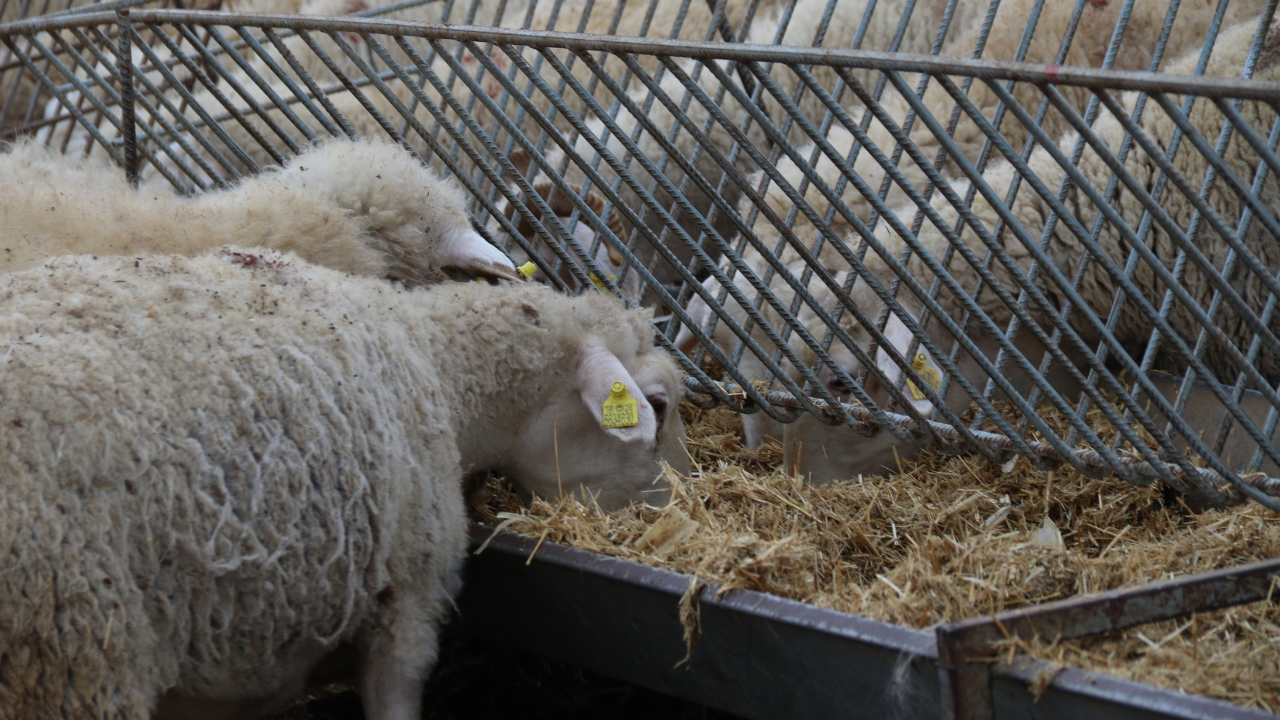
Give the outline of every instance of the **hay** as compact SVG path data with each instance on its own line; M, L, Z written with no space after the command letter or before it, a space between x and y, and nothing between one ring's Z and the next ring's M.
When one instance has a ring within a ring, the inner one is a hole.
M979 456L945 456L926 451L890 477L866 477L817 488L781 471L781 448L774 443L752 452L740 444L740 418L725 409L705 411L686 404L681 408L688 430L694 470L689 478L667 471L674 495L666 508L634 506L607 516L581 498L536 499L528 508L499 483L492 483L477 516L495 524L501 512L514 532L685 573L730 589L751 589L914 628L1089 593L1280 556L1280 526L1270 512L1254 504L1194 516L1176 500L1167 500L1158 485L1136 487L1116 478L1088 479L1068 467L1046 472L1022 457L1000 466ZM1016 649L1033 656L1269 710L1280 707L1280 612L1266 602L1182 621L1149 625L1067 644L1024 640Z

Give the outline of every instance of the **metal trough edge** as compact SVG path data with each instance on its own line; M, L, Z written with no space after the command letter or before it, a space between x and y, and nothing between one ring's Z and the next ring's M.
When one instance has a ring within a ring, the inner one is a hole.
M678 607L693 578L687 575L509 533L474 523L470 529L473 550L492 537L485 551L469 558L457 621L467 631L505 645L748 718L763 720L799 718L937 718L940 712L935 635L748 590L736 590L717 598L715 585L704 586L698 596L701 632L687 663ZM1073 668L1060 670L1038 703L1027 684L1048 666L1024 658L996 666L993 683L995 718L1098 719L1261 720L1277 716L1227 703Z

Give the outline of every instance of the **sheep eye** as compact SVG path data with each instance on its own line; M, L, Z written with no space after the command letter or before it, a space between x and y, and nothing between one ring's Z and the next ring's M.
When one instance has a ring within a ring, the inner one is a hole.
M847 395L851 393L851 386L838 377L833 377L828 383L829 388L836 393L843 395Z
M659 396L648 396L646 398L653 410L657 426L657 432L661 432L665 421L665 417L668 404L667 400L663 397Z

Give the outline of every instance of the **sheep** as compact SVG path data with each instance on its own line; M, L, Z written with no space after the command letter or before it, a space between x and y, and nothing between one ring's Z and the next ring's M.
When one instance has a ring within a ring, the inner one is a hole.
M1168 8L1168 0L1137 0L1116 61L1117 67L1146 68ZM1066 59L1069 64L1101 65L1121 3L1086 4ZM988 58L1011 59L1026 25L1031 0L1018 0L1001 4L986 45ZM1046 3L1025 59L1044 63L1055 59L1064 29L1074 10L1074 3ZM1206 0L1182 4L1168 42L1169 54L1196 47L1216 3ZM966 115L953 136L970 160L976 160L985 136ZM779 218L786 218L795 203L775 184L768 184L763 201ZM937 118L949 118L951 97L934 81L923 100ZM864 150L853 167L877 191L884 171ZM945 54L970 55L980 29L972 24L962 35L943 46ZM918 120L912 134L913 141L932 162L939 140ZM971 88L969 98L990 117L998 97L980 81ZM841 198L853 213L865 219L871 206L851 182ZM800 242L812 248L818 233L805 215L798 213L791 230ZM843 155L853 146L853 136L837 123L828 131L827 140ZM889 200L896 214L909 225L916 207L904 203L903 189L894 185ZM824 153L813 167L831 188L843 174ZM762 212L755 219L753 232L768 244L777 241L779 231ZM828 213L831 203L811 184L805 194L806 203L821 217ZM793 188L799 186L803 175L793 161L785 157L776 168ZM848 267L828 242L820 254L824 266L834 274ZM926 184L923 171L904 157L900 168L911 184L922 190ZM900 95L889 93L884 99L886 112L901 121L908 107ZM1025 83L1014 86L1014 94L1025 107L1038 103L1040 91ZM1081 111L1090 96L1085 89L1062 86L1059 91ZM1017 146L1025 135L1025 128L1013 118L1003 123L1000 130ZM893 147L883 126L873 121L868 132L886 154ZM1259 3L1250 0L1232 5L1226 18L1237 19L1249 12L1257 13ZM1066 126L1063 116L1050 112L1044 124L1047 131L1061 135ZM748 421L766 423L764 430L749 429L748 437L757 443L766 433L780 429L761 418ZM711 316L699 297L690 301L689 314L705 319ZM851 232L851 225L837 212L830 225L837 234ZM788 246L779 257L784 264L795 262L800 256ZM747 219L754 206L744 197L738 213ZM963 197L967 185L963 178L948 179ZM747 260L765 268L754 249L748 250ZM799 154L808 158L815 148L811 144ZM763 174L758 172L750 178L753 185L758 185ZM680 337L688 345L693 335L685 330ZM956 167L953 162L944 167L944 174ZM773 291L782 289L776 280ZM754 295L744 284L744 292Z
M573 250L566 248L574 262L601 292L607 291L603 279L595 273L602 272L615 282L624 296L638 302L643 292L639 275L627 265L623 255L595 232L582 214L572 225L571 233L584 253L591 253L596 267L588 267ZM531 182L533 190L545 201L550 200L550 208L566 229L570 228L570 221L576 208L565 194L556 191L554 183L544 173L536 172ZM526 244L537 247L544 264L555 265L561 262L550 247L540 241L534 227L522 216L516 217L516 205L501 197L497 204L498 213L514 222ZM605 201L595 190L587 192L584 202L590 211L625 244L630 237L618 213L605 213ZM530 156L521 149L508 157L521 176L529 174ZM520 247L511 247L513 263L521 265L532 258ZM499 238L505 233L496 219L489 220L487 228L491 235ZM551 282L544 270L536 269L530 278L538 282ZM564 266L558 276L564 283L572 283L572 272ZM536 205L526 202L526 209L540 220L541 214ZM579 196L582 192L582 187L570 184L570 188ZM549 223L544 227L548 233L555 233Z
M65 256L36 269L0 276L0 471L6 479L0 538L8 563L0 579L0 715L11 719L94 716L108 720L259 715L301 694L321 666L355 673L369 720L418 718L422 683L435 660L438 633L459 588L466 548L463 473L494 468L527 487L585 493L607 508L638 499L658 474L657 448L680 427L673 402L659 409L644 396L635 368L658 369L664 391L676 390L674 363L652 346L651 315L595 294L571 298L539 286L454 284L414 290L309 265L291 256L226 247L206 255L127 258ZM637 401L634 425L601 429L602 405L618 383ZM592 442L565 442L583 424L597 431Z
M635 141L639 153L656 163L665 153L671 158L661 170L667 181L680 188L695 212L706 217L716 201L736 202L739 188L732 182L713 192L688 179L682 159L692 159L697 151L696 170L715 187L719 187L725 170L713 153L728 159L737 139L717 119L706 130L710 148L702 147L687 130L679 126L671 110L657 99L650 100L650 89L637 81L625 90L628 99L640 112L624 104L612 120L618 130L608 129L604 118L585 116L586 133L601 140L610 154L622 160L630 153L618 136L634 137L640 125L646 125ZM928 52L938 36L947 0L921 0L909 8L906 0L884 0L874 5L859 47L865 49ZM783 30L785 2L761 3L744 41L755 44L813 45L819 22L827 8L827 0L798 0ZM711 70L690 59L671 59L681 72L693 79L709 100L692 99L682 112L695 127L703 128L709 117L704 102L714 102L726 121L740 127L749 115L732 93L721 94L721 85ZM820 42L824 48L852 46L869 4L864 0L838 0ZM980 2L964 0L958 3L948 32L955 35L974 21ZM674 104L680 104L689 89L670 71L655 82ZM800 79L782 64L774 66L770 74L787 96L794 96ZM758 101L773 125L781 127L787 115L772 94L765 92ZM826 108L811 91L799 97L799 110L817 122ZM757 121L745 125L746 141L759 149L768 146L768 135ZM633 160L628 167L642 185L653 188L655 179L640 163ZM686 213L676 213L676 221L695 238L704 228ZM714 230L727 238L736 230L721 211L711 223ZM834 69L815 66L811 72L829 89L837 81ZM590 162L596 153L585 136L576 138L573 150ZM618 190L623 204L639 209L641 198L624 183ZM680 280L674 269L661 262L654 270L661 283ZM587 175L575 164L568 164L565 174L571 183L583 183ZM564 163L564 149L553 144L546 155L554 168ZM662 219L651 211L645 216L648 227L656 234L664 232ZM898 45L893 43L901 20L910 8L912 19ZM751 169L757 160L744 151L735 160L740 169ZM618 176L608 164L600 164L598 171L607 183L614 183ZM655 192L658 202L669 207L674 199L669 191L659 188ZM693 30L706 26L685 24L679 37L701 39ZM608 109L614 98L601 85L596 98ZM692 254L678 244L675 249L677 260L687 264ZM678 126L680 130L671 141L672 151L653 135L667 136ZM585 85L590 75L579 63L574 72ZM621 77L625 67L604 65L613 77ZM787 135L798 143L803 133L793 124ZM610 18L597 2L592 18ZM846 105L858 103L852 93L845 93L841 101ZM724 74L735 75L728 62L717 62ZM854 74L869 82L873 71L857 70ZM653 257L647 247L639 259L647 264ZM731 2L726 8L727 17L739 12ZM647 66L643 57L636 58L651 74L656 67ZM558 28L577 29L563 20Z
M833 456L831 449L837 443L811 441L815 434L834 433L845 433L845 439L852 438L845 430L827 428L814 419L805 417L785 430L788 437L801 438L808 437L811 448L821 445L824 449L822 453L815 451L808 454L808 459L800 464L808 471L825 462L819 459ZM765 435L774 434L780 429L777 424L761 416L748 416L746 421L748 441L752 444L758 444ZM828 244L822 256L822 263L839 278L845 277L845 267ZM877 298L867 293L865 297L857 297L860 291L855 289L855 303L865 308L871 317L877 317L881 306ZM703 325L710 316L710 311L701 300L696 298L689 306L690 314ZM829 310L834 308L836 304L826 290L815 281L810 284L810 291L818 295L821 302ZM738 340L722 324L717 326L717 342L730 349ZM1237 63L1233 68L1228 62L1221 59L1222 50L1218 50L1219 55L1215 60L1217 72L1229 74L1238 71L1243 57L1237 58ZM887 355L881 354L879 360L884 374L895 381L899 373L895 364L889 360ZM803 261L797 261L798 256L791 248L786 248L781 255L782 262L798 264L792 271L797 275L803 268ZM754 267L757 274L762 274L766 266L762 258L753 250L749 250L744 258ZM744 363L742 370L753 379L763 377L763 366L757 367L758 361L753 360ZM895 213L902 222L908 225L916 210L914 205L898 206ZM1188 72L1193 68L1199 52L1194 51L1173 66L1184 72ZM961 357L962 363L970 369L963 373L979 383L986 379L976 372L976 367L971 358ZM847 460L849 455L857 452L859 459L865 451L873 451L872 445L859 439L855 450L840 449ZM676 341L678 346L691 349L694 341L692 333L683 327ZM772 289L789 305L793 296L790 290L775 279ZM869 344L869 336L858 326L852 325L846 328L854 338L861 337L861 345ZM1008 176L1012 171L1005 165L1004 175L993 175L1002 179L1003 185L993 182L993 187L998 194L1008 187ZM946 203L939 199L934 202L943 216L954 222L955 214L953 208L942 209ZM964 197L968 188L967 183L961 180L951 180L950 184L959 196ZM891 439L884 438L883 451L876 456L882 460L891 458ZM847 352L841 364L855 374L860 369ZM815 475L818 479L836 477L848 477L850 473L834 474L818 470ZM872 468L851 461L848 467L853 473L867 471ZM1048 174L1046 181L1054 188L1061 175L1060 171L1055 175L1047 170L1042 175ZM1256 26L1256 22L1243 24L1235 31L1237 35L1247 34L1250 29ZM709 291L718 292L720 287L713 277L705 283ZM927 402L916 402L917 409L927 413L933 409ZM729 309L741 322L746 314L734 306ZM1035 351L1024 349L1024 354L1033 362L1039 361ZM1068 146L1074 143L1074 135L1066 134L1063 141ZM1049 162L1041 150L1037 160L1042 166ZM808 362L812 362L814 356L805 349L801 349ZM889 245L891 253L902 246L900 241ZM1106 171L1095 156L1094 163L1100 173ZM781 215L785 215L785 208L775 205L773 209ZM1161 135L1152 131L1156 137L1167 137L1170 131L1166 128ZM936 362L926 354L929 366L936 367ZM901 334L897 337L910 341L910 333ZM939 233L934 236L935 243L943 243ZM823 328L810 328L821 337ZM755 295L744 285L744 290L750 298ZM770 314L772 324L778 326L778 319ZM824 377L824 382L833 380L828 371ZM847 390L842 388L830 388L834 391L841 390L847 398ZM967 398L953 398L963 404L967 404ZM936 230L931 223L926 228L930 233ZM840 443L854 449L854 442ZM763 336L757 329L757 340L764 340ZM990 209L987 207L988 215L984 220L991 221ZM1029 231L1034 237L1037 229L1030 227ZM881 467L884 463L877 463L871 467ZM787 447L793 447L798 443L790 442ZM978 206L985 207L979 197ZM894 327L895 323L891 318L890 327ZM995 351L988 348L987 355ZM1070 154L1070 146L1064 151ZM881 267L882 274L888 271ZM901 321L896 323L901 330ZM1237 43L1248 41L1232 40ZM800 347L793 339L793 345ZM726 263L722 268L729 269ZM1113 126L1118 124L1112 119ZM1064 231L1059 226L1059 233ZM837 457L837 464L842 461ZM1072 257L1069 252L1066 257Z
M1058 63L1059 48L1076 6L1074 2L1045 2L1023 61L1027 62L1092 67L1101 67L1123 4L1120 0L1105 0L1084 5L1076 31L1062 63ZM1113 66L1118 69L1148 70L1168 11L1169 0L1136 0ZM1005 0L999 9L986 41L983 59L1013 61L1035 0ZM1167 42L1164 58L1176 58L1186 51L1200 48L1218 0L1190 0L1181 3ZM969 115L963 113L952 137L968 159L976 162L987 137ZM937 80L930 82L922 101L939 124L948 125L955 102ZM971 22L965 31L944 43L942 55L971 57L982 27ZM873 191L879 191L885 175L883 167L863 148L852 167ZM942 144L922 120L916 119L909 137L926 159L932 164ZM988 85L979 81L972 84L967 98L990 121L1000 100ZM911 107L894 86L887 86L881 101L884 111L901 127ZM1230 4L1224 17L1224 27L1257 15L1264 8L1265 0L1239 0ZM849 182L841 197L849 209L865 221L871 215L872 203ZM898 167L907 181L922 195L928 184L925 172L904 153ZM1010 90L1019 103L1034 115L1043 95L1033 84L1018 83ZM1027 136L1026 128L1007 112L998 129L1017 151ZM854 136L837 122L828 132L826 140L846 159L854 144ZM867 127L870 140L888 157L896 145L888 129L876 119ZM794 203L775 183L768 184L764 200L784 218ZM832 189L843 175L827 155L819 153L814 170ZM1052 137L1058 137L1070 128L1064 117L1052 107L1041 124ZM1064 85L1057 89L1082 113L1092 96L1086 89ZM798 187L803 175L791 157L782 158L776 168L792 187ZM811 184L804 197L819 215L826 215L831 203ZM809 245L817 233L807 218L798 214L793 231ZM907 194L894 182L889 188L888 207L896 208L906 201ZM778 230L762 217L756 220L754 230L763 237L777 237ZM963 179L952 157L942 167L945 177ZM807 161L816 149L811 140L799 153ZM842 232L851 226L837 212L834 221ZM758 187L764 173L757 172L750 179ZM905 75L914 89L918 76ZM744 200L743 214L750 210Z
M843 478L884 465L866 466L850 430L822 428L816 419L805 417L784 430L784 455L795 460L796 468L818 482ZM1240 74L1259 23L1256 18L1236 25L1220 35L1205 72L1208 76L1232 77ZM1130 354L1140 355L1154 325L1132 298L1122 305L1114 330L1115 336ZM1080 292L1094 314L1104 318L1121 290L1096 259L1085 270ZM1084 246L1065 220L1058 221L1045 251L1060 271L1070 279L1085 256ZM1025 182L1009 208L1025 232L1038 241L1052 210ZM1274 238L1255 220L1241 240L1264 269L1273 274L1280 264ZM1237 131L1222 156L1233 172L1247 184L1254 176L1260 158ZM1253 334L1250 324L1226 303L1212 321L1241 352L1246 352ZM1257 276L1239 266L1228 280L1252 311L1259 314L1270 295ZM1209 162L1184 138L1171 162L1198 192ZM1243 199L1220 180L1206 202L1229 228L1235 225L1245 206ZM1148 102L1140 127L1164 152L1176 125L1155 102ZM1206 220L1190 240L1216 268L1222 269L1229 247ZM1032 154L1027 164L1050 190L1055 193L1065 173L1048 148L1039 147ZM1243 368L1212 340L1201 356L1208 370L1221 380L1234 381ZM1208 100L1197 101L1188 119L1204 138L1217 138L1224 118ZM1151 266L1140 260L1132 279L1148 303L1160 308L1166 288ZM1165 190L1160 206L1179 228L1188 229L1194 208L1188 197L1172 187ZM1106 187L1112 173L1094 148L1089 145L1077 166L1085 179L1099 191ZM1158 170L1157 163L1139 147L1131 149L1124 167L1142 188L1150 188ZM1167 319L1172 329L1190 347L1203 327L1185 305L1176 301ZM1205 275L1191 263L1180 283L1195 303L1207 309L1214 288ZM1113 262L1123 267L1130 249L1116 225L1104 222L1097 240ZM1172 267L1178 248L1165 227L1156 222L1145 243L1166 267ZM1262 80L1280 79L1280 67L1275 60L1280 34L1273 28L1266 41L1253 77ZM1104 112L1091 128L1114 155L1126 134L1120 120ZM1003 162L990 167L983 177L997 196L1004 198L1011 186L1016 168ZM1113 206L1129 228L1138 228L1144 206L1126 189ZM1002 327L1011 319L1009 307L988 290L975 298L987 315ZM1277 116L1267 105L1246 100L1239 112L1256 128L1269 127ZM949 244L932 220L922 228L918 239L933 257L941 257ZM1252 365L1268 384L1280 379L1280 361L1264 346ZM1092 229L1100 211L1078 194L1068 204L1081 227ZM971 293L979 276L966 261L955 259L949 273ZM1280 197L1273 175L1254 196L1272 214L1280 207ZM882 226L875 232L887 255L901 254L905 242L890 227ZM883 305L863 286L855 288L853 299L870 317L877 317ZM998 215L980 194L971 209L990 232L997 223ZM1067 318L1086 343L1097 346L1099 333L1077 312ZM1031 254L1006 230L1005 247L1023 270L1031 263ZM1166 66L1171 74L1192 74L1200 51L1192 51ZM917 255L908 262L907 270L928 288L934 277ZM891 272L879 253L866 254L867 268L886 283ZM931 205L948 228L958 217L954 207L939 196ZM937 301L954 320L963 314L957 297L944 290ZM905 355L914 337L910 332L886 333L897 352ZM1017 294L1017 286L1007 268L997 263L993 270L999 282ZM1077 142L1076 133L1065 133L1054 148L1068 158ZM1056 308L1065 299L1057 286L1042 282L1042 289ZM1132 91L1119 97L1125 116L1133 112L1140 95ZM907 312L918 318L922 308L914 296L898 296ZM981 254L985 248L967 225L962 240ZM953 339L934 323L931 331L940 347L949 347ZM1036 322L1048 326L1040 308L1033 302L1028 308ZM926 401L919 401L916 408L927 418L936 410ZM841 366L854 375L862 369L847 357ZM1036 364L1044 348L1033 349L1026 359ZM1273 318L1267 328L1280 333L1280 324ZM899 217L915 212L912 207L899 210ZM902 373L898 370L889 377L895 383ZM936 361L927 354L927 364L937 368Z
M292 159L282 168L253 177L228 190L183 198L160 186L131 187L120 169L104 162L63 157L31 141L20 143L0 158L0 215L3 219L0 271L30 268L55 255L86 253L128 255L166 253L196 254L231 241L244 245L294 251L307 260L352 273L396 280L411 285L435 283L454 275L519 279L509 259L470 228L464 193L389 141L372 139L355 141L333 140Z

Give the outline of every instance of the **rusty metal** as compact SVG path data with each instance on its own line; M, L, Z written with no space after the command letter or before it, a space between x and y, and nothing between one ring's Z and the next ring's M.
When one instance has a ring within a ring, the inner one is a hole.
M1009 611L988 617L973 618L941 624L936 628L939 672L944 720L993 720L990 667L997 644L1013 637L1037 637L1056 640L1073 639L1263 600L1271 600L1280 580L1280 558L1243 565Z

